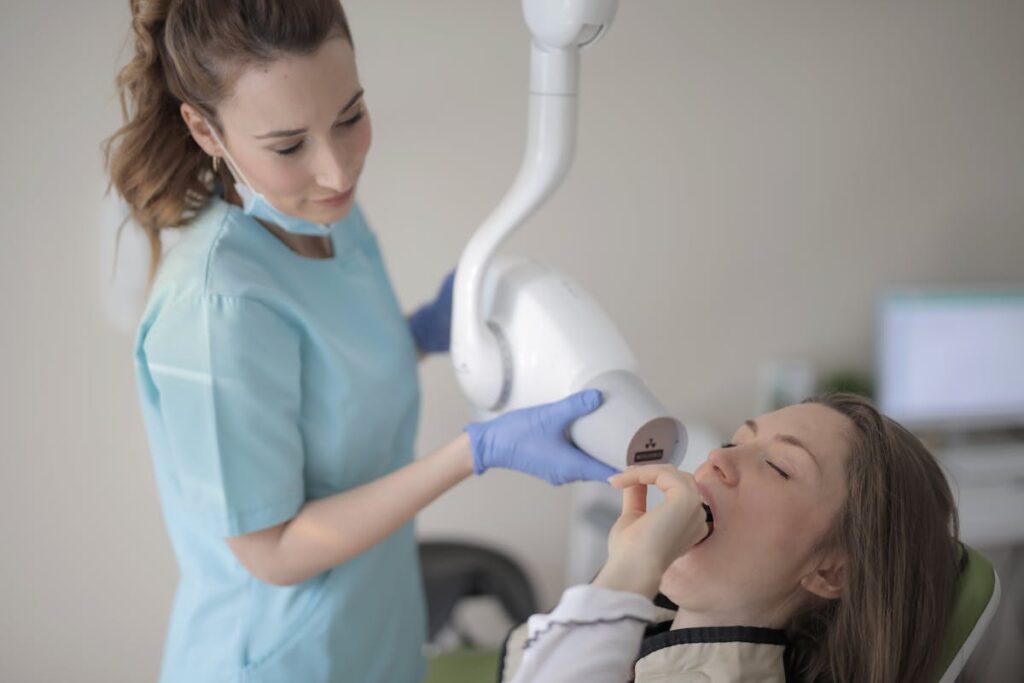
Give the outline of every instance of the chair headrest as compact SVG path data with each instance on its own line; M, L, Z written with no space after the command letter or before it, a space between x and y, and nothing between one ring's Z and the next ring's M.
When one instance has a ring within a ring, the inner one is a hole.
M941 682L954 679L961 669L990 620L998 602L999 594L998 578L990 561L978 551L961 543L960 574L956 583L954 600L940 656L932 680Z

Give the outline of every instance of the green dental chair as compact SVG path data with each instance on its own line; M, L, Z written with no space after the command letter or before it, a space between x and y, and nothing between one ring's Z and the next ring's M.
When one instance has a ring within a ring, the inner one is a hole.
M939 659L930 683L953 683L962 671L967 661L992 619L1000 598L1000 584L991 562L977 550L964 545L964 553L950 622ZM499 653L493 651L466 649L428 659L428 676L423 683L489 683L497 678Z
M969 657L994 616L1000 597L1000 583L991 563L983 554L964 544L960 578L957 583L952 613L936 671L931 679L937 683L953 683L964 667Z

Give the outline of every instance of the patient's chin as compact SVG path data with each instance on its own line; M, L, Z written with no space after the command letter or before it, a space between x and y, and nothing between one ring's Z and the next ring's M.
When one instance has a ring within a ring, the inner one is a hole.
M700 581L696 567L685 555L674 561L665 571L662 576L659 588L660 592L677 604L687 596L693 594L693 587L699 585Z

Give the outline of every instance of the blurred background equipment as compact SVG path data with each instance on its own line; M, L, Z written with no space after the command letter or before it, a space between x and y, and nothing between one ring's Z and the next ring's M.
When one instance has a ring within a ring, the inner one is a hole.
M930 289L914 291L895 291L883 295L879 310L878 367L879 381L878 405L887 414L911 429L967 434L989 428L1024 427L1024 287L996 289Z
M1024 285L995 287L899 289L882 293L877 308L877 402L882 410L922 438L943 463L957 500L962 540L986 552L1003 582L1004 596L967 669L967 680L1006 680L1007 672L1024 670L1019 644L1024 634L1024 444Z
M428 676L425 683L455 683L493 680L496 675L501 644L505 633L538 611L534 588L523 568L505 553L474 543L435 540L420 543L420 557L427 600L428 626ZM468 602L485 598L499 606L505 619L503 624L480 627L481 618L464 620L460 616L460 608Z

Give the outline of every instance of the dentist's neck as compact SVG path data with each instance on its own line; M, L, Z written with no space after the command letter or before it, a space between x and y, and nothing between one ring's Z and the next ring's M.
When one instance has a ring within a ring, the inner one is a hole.
M326 259L333 258L333 244L329 235L322 236L316 235L303 235L290 233L272 223L257 218L256 220L269 232L296 254L310 259ZM241 197L236 191L233 183L227 183L225 186L224 201L239 207L243 207L244 203Z

